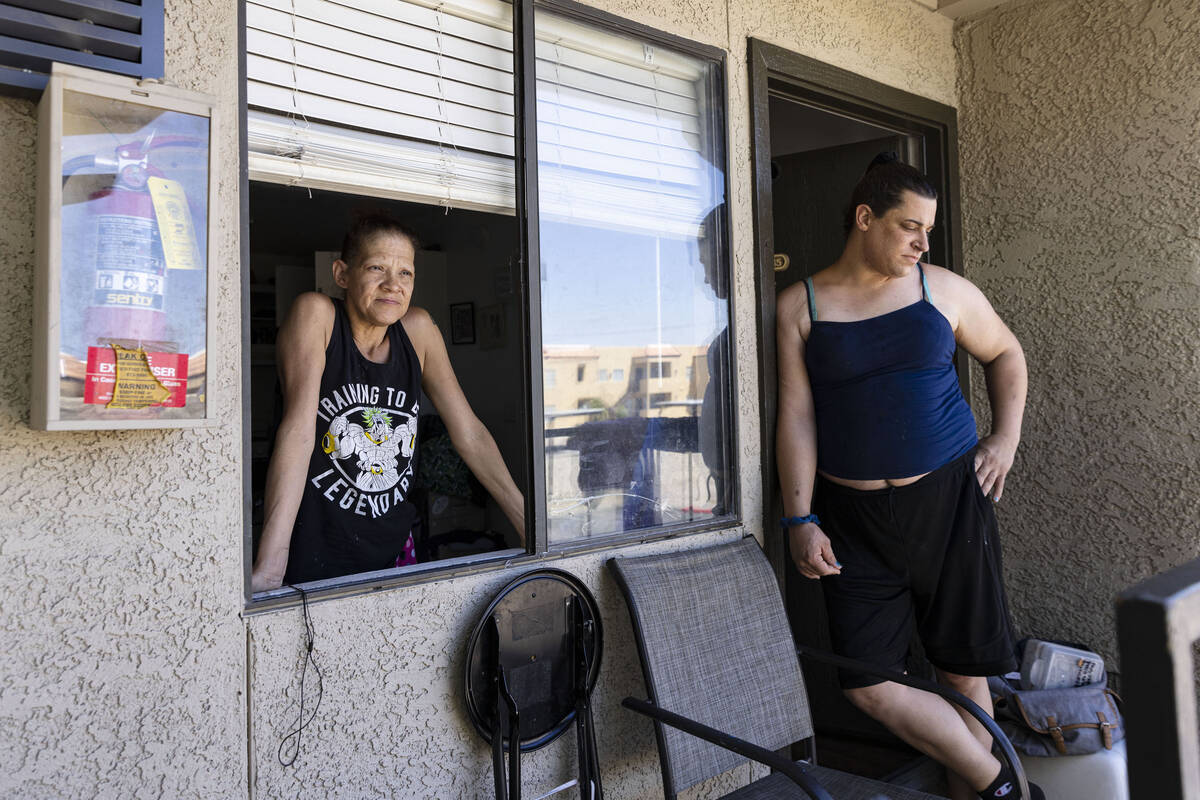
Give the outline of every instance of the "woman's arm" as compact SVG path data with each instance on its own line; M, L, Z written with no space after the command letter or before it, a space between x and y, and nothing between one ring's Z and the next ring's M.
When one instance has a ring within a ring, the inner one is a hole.
M314 292L301 295L295 302L279 332L276 351L284 408L266 478L264 523L251 580L252 593L280 587L286 571L291 538L307 475L310 457L314 446L314 433L321 378L325 365L325 353L332 330L334 311L331 301L323 295Z
M404 317L403 324L422 361L422 386L444 421L454 447L475 476L501 507L524 544L525 540L524 497L515 484L491 434L473 412L461 389L449 359L441 333L425 310L414 307Z
M1019 341L998 315L982 292L968 280L946 270L934 268L939 284L938 292L945 291L954 307L956 341L983 366L992 414L992 431L980 441L975 460L976 473L983 492L998 502L1002 494L1006 476L1011 469L1020 440L1028 380L1026 361Z
M796 284L780 294L777 303L777 331L778 403L776 453L785 517L811 515L811 500L816 471L816 429L812 395L804 360L804 340L801 334L801 323L807 319L807 300L803 284ZM792 558L801 574L810 579L840 573L840 565L833 554L830 541L816 523L806 523L787 528Z

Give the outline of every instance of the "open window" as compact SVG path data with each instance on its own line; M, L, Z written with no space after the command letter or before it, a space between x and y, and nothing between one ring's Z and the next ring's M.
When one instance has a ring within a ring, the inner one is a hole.
M292 300L303 291L335 292L329 272L352 214L368 205L402 218L422 239L413 301L437 321L467 400L491 432L528 504L527 552L566 551L729 522L733 514L733 487L723 62L721 52L635 27L571 4L518 6L518 21L532 13L535 46L514 62L512 5L500 0L337 2L333 0L247 0L245 7L249 321L252 538L261 526L263 489L281 404L276 391L275 335ZM448 444L431 403L422 400L416 462L419 564L323 584L395 582L413 573L522 555L518 537ZM531 74L537 90L521 115L514 87ZM513 159L522 142L536 141L536 163ZM524 221L517 185L537 197Z

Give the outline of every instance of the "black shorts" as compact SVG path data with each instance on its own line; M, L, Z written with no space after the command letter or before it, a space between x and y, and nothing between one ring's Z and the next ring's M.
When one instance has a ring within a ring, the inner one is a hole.
M975 676L1002 674L1016 669L1015 644L1002 578L1001 554L992 502L985 497L974 474L974 450L911 484L870 491L854 490L817 476L813 507L842 567L841 575L822 578L834 651L885 668L903 672L915 623L928 660L946 672ZM842 688L858 688L880 683L882 679L858 673L840 672Z

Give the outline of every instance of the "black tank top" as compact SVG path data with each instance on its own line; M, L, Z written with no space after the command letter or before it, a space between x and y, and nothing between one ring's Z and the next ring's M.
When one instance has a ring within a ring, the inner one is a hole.
M291 541L285 583L297 583L390 568L401 555L418 512L407 499L413 480L413 463L416 449L421 373L419 360L399 321L388 328L390 351L387 363L373 363L362 355L353 339L343 301L334 298L335 322L327 350L315 424L315 444Z

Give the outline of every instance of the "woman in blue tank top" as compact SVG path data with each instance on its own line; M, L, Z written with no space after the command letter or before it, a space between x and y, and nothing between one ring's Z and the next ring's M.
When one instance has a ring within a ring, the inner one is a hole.
M295 302L279 333L277 350L284 407L267 476L263 530L252 575L252 592L280 586L415 563L410 529L417 513L407 498L410 487L421 389L437 408L460 456L498 503L520 536L524 537L524 500L489 433L472 411L459 386L438 328L425 310L410 305L415 278L415 236L395 219L378 215L360 218L346 237L340 257L332 266L336 283L346 291L342 301L314 292L303 294Z
M903 672L911 638L918 634L940 680L990 710L985 676L1014 669L1014 641L1005 598L993 504L999 501L1019 440L1027 380L1021 345L973 284L948 270L921 263L936 216L936 192L918 171L888 155L875 159L855 189L847 213L845 250L834 264L779 293L777 308L779 399L777 450L788 548L800 574L822 579L834 650L880 667ZM844 672L840 680L848 698L903 739L948 766L954 800L977 797L1013 797L1012 777L991 754L988 736L939 697L859 673ZM992 407L992 432L977 441L975 419L959 387L953 358L959 345L983 365Z

